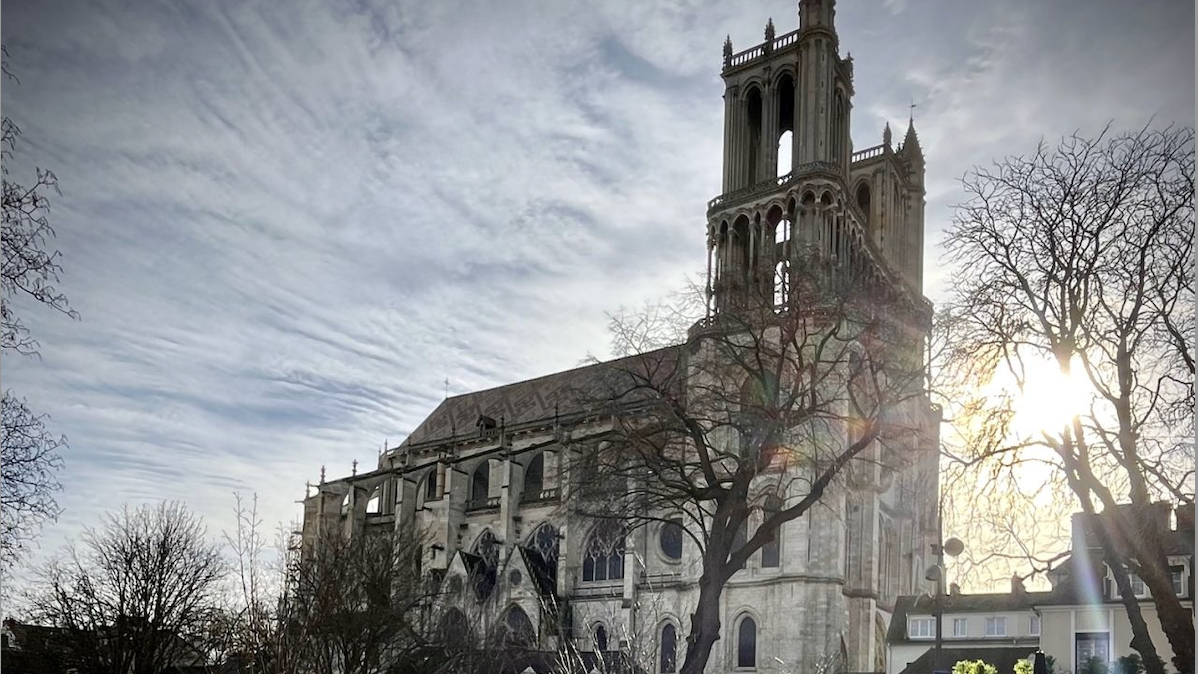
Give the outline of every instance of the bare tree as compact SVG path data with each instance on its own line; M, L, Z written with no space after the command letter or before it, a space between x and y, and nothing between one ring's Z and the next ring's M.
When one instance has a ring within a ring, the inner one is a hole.
M1192 433L1193 395L1193 129L1172 127L1118 134L1106 130L1093 139L1072 135L1053 148L1041 143L1031 156L1008 157L989 168L975 168L963 179L967 200L959 207L945 244L949 259L956 264L949 312L955 317L946 365L949 379L975 387L969 406L958 405L962 463L994 475L1031 460L1049 468L1085 514L1105 513L1097 532L1134 629L1132 643L1151 674L1164 671L1128 577L1136 572L1149 589L1179 672L1193 672L1194 638L1191 612L1176 599L1160 529L1134 522L1119 505L1127 501L1138 518L1148 513L1154 498L1192 503L1194 474ZM1084 407L1035 431L1021 431L1013 424L1016 395L988 396L976 392L976 385L1006 375L1019 391L1038 385L1030 373L1036 361L1049 362L1065 377L1084 379L1092 391Z
M917 460L929 410L923 388L922 335L930 315L923 305L899 301L846 268L814 256L792 267L785 303L776 307L772 297L744 296L735 308L696 323L680 347L657 349L678 333L666 310L613 319L616 349L633 355L616 362L603 395L592 402L613 414L614 431L574 447L573 487L587 515L618 522L617 540L627 530L677 517L700 551L701 573L681 673L703 672L720 635L721 596L728 581L753 555L777 540L779 527L806 514L853 471L866 480L878 470L894 470Z
M286 568L285 586L278 606L275 671L293 671L295 664L303 664L317 673L371 674L385 672L434 671L442 656L442 648L432 638L427 619L429 605L436 593L420 572L423 535L414 531L394 532L389 530L346 537L331 531L291 558Z
M5 116L0 124L0 171L2 177L3 227L3 261L0 276L0 352L36 356L38 344L17 314L13 301L19 298L47 306L73 318L78 317L56 286L60 270L58 250L49 250L49 243L55 236L47 215L50 205L46 193L51 189L57 191L57 180L52 172L37 168L32 185L25 186L11 180L9 167L21 132L13 120ZM52 435L45 427L45 415L32 412L23 399L6 389L3 394L3 442L1 495L0 564L7 568L20 557L25 545L46 520L54 520L59 513L52 494L60 488L54 473L62 466L59 451L66 446L65 437ZM8 80L16 81L9 68L7 49L3 51L2 73Z
M3 423L2 437L3 455L0 459L0 564L8 568L17 560L42 523L57 518L58 510L53 494L59 488L55 472L63 465L58 450L65 446L65 439L49 432L44 423L45 415L35 415L22 400L17 398L9 391L5 391L0 402L0 417Z
M177 502L123 509L119 514L105 516L100 529L87 529L78 542L70 544L63 555L40 572L40 586L27 596L31 617L41 624L61 629L63 654L78 671L118 674L156 674L173 665L204 665L207 658L202 639L211 614L216 609L213 593L226 568L218 546L207 541L201 520Z

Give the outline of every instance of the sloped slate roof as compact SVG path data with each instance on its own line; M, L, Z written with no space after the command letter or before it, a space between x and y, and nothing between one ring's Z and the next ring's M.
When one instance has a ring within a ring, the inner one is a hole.
M991 613L1009 611L1027 610L1047 602L1052 596L1053 592L1007 592L1003 593L969 594L949 594L941 597L943 613ZM933 612L934 604L932 599L929 595L908 596L897 597L893 616L887 634L887 643L905 643L913 641L906 636L907 619L909 614L925 615ZM919 638L919 642L927 641Z
M551 421L555 417L597 410L606 397L627 386L630 373L652 377L654 381L665 381L674 373L681 347L673 346L625 358L580 367L498 387L447 398L411 433L401 446L448 440L452 437L476 433L475 425L481 416L487 416L510 427L541 421Z
M941 662L946 670L951 670L953 664L963 660L982 660L996 667L998 672L1002 673L1014 671L1014 666L1019 660L1026 659L1036 650L1034 646L1002 646L1002 647L972 648L958 648L948 647L942 648ZM929 650L901 670L900 674L931 674L933 670L932 666L933 650L929 643Z

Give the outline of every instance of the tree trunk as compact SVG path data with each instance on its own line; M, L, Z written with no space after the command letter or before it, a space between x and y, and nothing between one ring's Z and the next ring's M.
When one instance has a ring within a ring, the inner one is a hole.
M1140 654L1147 674L1165 674L1163 661L1157 652L1142 614L1139 600L1133 596L1127 571L1124 563L1128 558L1126 546L1130 538L1119 531L1123 526L1118 516L1111 520L1098 520L1091 495L1096 492L1104 505L1104 512L1115 513L1119 510L1106 499L1095 483L1096 479L1087 465L1077 459L1073 453L1076 445L1084 454L1087 450L1080 418L1075 416L1072 421L1072 428L1067 427L1062 435L1062 444L1055 448L1064 463L1067 482L1078 499L1083 511L1090 520L1098 522L1092 533L1096 535L1104 554L1104 562L1114 562L1109 565L1116 582L1118 595L1127 612L1133 635L1129 645Z
M717 565L718 569L709 565L701 577L699 583L699 598L694 612L691 617L690 633L687 638L687 649L679 674L703 674L715 643L720 639L720 601L724 584L719 579L722 565Z
M1171 575L1165 554L1155 532L1144 532L1141 537L1139 549L1146 551L1140 564L1140 575L1152 597L1162 629L1174 653L1173 662L1179 674L1194 674L1194 629L1193 616L1190 610L1182 606L1173 588Z
M1133 635L1128 645L1140 654L1147 674L1166 674L1164 663L1160 657L1151 638L1147 624L1142 614L1139 600L1134 597L1126 570L1121 568L1113 568L1112 572L1115 577L1118 592L1122 603L1127 611Z

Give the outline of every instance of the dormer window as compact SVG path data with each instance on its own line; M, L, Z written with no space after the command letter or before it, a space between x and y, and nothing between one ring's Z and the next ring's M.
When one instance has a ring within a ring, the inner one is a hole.
M1129 580L1133 595L1138 598L1143 598L1148 596L1148 592L1144 581L1136 574L1129 574Z
M1169 566L1170 568L1173 590L1176 596L1180 598L1186 596L1185 567L1180 565Z
M933 638L935 635L935 622L934 618L909 618L908 623L908 638L914 639Z
M498 424L494 418L486 415L480 415L475 423L480 437L485 438L496 436Z

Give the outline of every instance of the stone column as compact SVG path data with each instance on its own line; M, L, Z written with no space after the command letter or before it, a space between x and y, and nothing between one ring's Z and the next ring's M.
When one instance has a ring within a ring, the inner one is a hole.
M759 154L761 162L758 173L762 180L777 176L778 146L778 91L772 83L766 83L763 94L763 112L761 146Z

